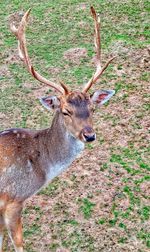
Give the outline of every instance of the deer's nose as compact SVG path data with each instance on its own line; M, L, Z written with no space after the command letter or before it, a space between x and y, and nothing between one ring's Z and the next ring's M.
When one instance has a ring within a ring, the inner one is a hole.
M85 138L86 142L91 142L95 140L96 138L96 134L94 134L91 136L83 134L84 138Z
M92 128L88 126L84 127L84 129L82 131L83 136L85 141L87 142L91 142L95 140L96 139L96 135Z

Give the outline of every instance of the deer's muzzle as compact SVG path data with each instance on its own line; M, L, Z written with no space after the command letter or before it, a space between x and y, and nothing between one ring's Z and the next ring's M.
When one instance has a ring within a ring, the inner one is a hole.
M96 135L94 131L91 127L87 126L83 128L82 133L83 140L86 142L91 142L95 140L96 139Z

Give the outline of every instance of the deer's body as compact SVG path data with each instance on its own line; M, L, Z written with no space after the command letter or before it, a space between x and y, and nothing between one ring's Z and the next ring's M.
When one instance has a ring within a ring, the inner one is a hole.
M51 180L58 175L69 166L76 157L81 151L84 147L84 143L77 139L67 132L62 120L60 112L55 114L51 128L43 130L33 131L35 130L16 129L12 129L4 131L0 133L0 195L7 195L8 193L10 199L15 199L23 201L29 197L37 192L43 185Z
M59 92L62 96L48 96L40 99L41 103L48 109L52 109L56 111L51 127L49 129L41 130L11 129L0 132L0 252L2 252L3 234L6 227L13 243L16 252L23 252L22 226L21 221L21 213L24 201L38 191L48 182L58 175L70 165L77 156L84 148L84 143L96 140L96 135L94 131L92 118L93 114L93 104L101 105L110 99L114 94L114 90L98 90L90 96L86 93L92 85L96 82L114 57L109 60L102 68L101 65L100 37L99 32L100 26L98 17L93 7L91 9L95 24L95 35L96 55L97 69L93 76L85 86L82 91L71 91L61 82L61 86L48 80L40 75L33 67L30 60L26 46L25 31L25 27L30 10L26 12L22 19L18 28L11 24L11 29L18 39L18 47L20 57L27 66L28 71L39 81L52 87Z

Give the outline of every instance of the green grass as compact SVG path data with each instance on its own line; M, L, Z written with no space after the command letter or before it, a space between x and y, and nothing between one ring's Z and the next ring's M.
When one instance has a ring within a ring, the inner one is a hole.
M24 237L26 238L33 235L34 234L40 234L40 226L37 224L33 224L33 225L28 228L29 229L24 230Z
M98 220L98 224L102 225L107 221L103 218L102 218Z
M83 214L85 219L87 219L91 217L93 209L95 205L96 204L90 201L89 200L88 198L84 198L83 200L82 198L82 203L80 207L80 210Z
M147 247L150 248L150 233L145 231L142 229L141 230L137 235L137 237L145 242Z
M56 195L57 194L57 190L59 186L59 178L54 178L56 179L52 182L54 183L51 183L45 188L41 190L38 194L40 195L44 195L52 197Z

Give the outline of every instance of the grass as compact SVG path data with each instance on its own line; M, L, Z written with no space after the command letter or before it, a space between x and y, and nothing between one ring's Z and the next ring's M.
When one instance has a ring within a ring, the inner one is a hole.
M85 219L86 218L87 219L91 217L93 209L95 205L96 204L91 202L91 200L90 202L88 198L85 198L82 200L82 204L80 208L80 210L83 214Z
M147 252L150 246L149 223L150 210L149 205L149 189L150 176L148 138L149 95L148 91L149 71L148 64L149 58L147 49L150 42L148 11L149 7L149 0L106 1L102 0L98 1L93 0L92 3L100 14L102 26L101 31L103 64L112 53L118 56L112 65L111 64L101 78L101 88L115 89L116 94L110 102L95 111L94 122L97 135L97 141L88 145L85 151L79 160L75 161L70 170L66 173L57 178L27 203L23 213L24 225L25 251L29 252L40 251L48 252L69 251L75 252L124 251ZM2 0L0 4L0 20L1 24L0 31L0 122L0 130L12 127L43 128L50 126L52 115L42 109L37 97L49 94L52 90L47 89L32 78L18 58L16 50L17 46L16 40L9 30L9 23L13 16L17 19L16 13L21 14L31 6L31 13L27 30L27 41L29 53L35 68L44 76L57 82L62 80L73 89L78 88L92 76L94 69L94 65L91 59L94 55L93 38L93 21L89 12L91 1L82 2L78 0L38 1L34 2L15 0ZM69 48L86 48L87 56L76 61L64 58L64 54ZM5 240L5 251L13 251L11 245ZM92 91L99 88L100 84L96 84Z

